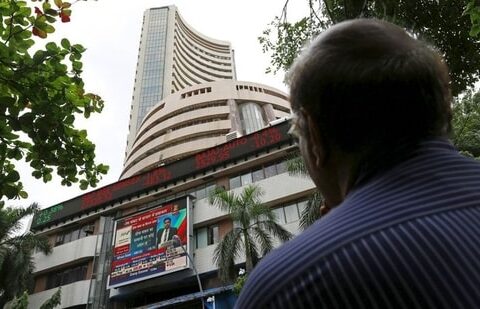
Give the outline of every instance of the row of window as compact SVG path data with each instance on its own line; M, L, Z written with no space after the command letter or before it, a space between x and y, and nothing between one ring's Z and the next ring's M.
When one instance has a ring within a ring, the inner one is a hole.
M229 52L229 46L221 46L205 40L192 33L183 23L177 16L177 24L178 29L184 30L180 32L189 38L189 41L193 41L197 44L211 50L216 52L223 53ZM214 58L225 60L230 60L230 57L221 56L213 54L196 46L195 44L190 44L201 53L203 53Z
M183 54L187 55L189 59L191 59L203 67L207 67L212 70L221 72L232 73L231 66L229 63L223 63L214 61L204 56L198 54L191 48L191 44L188 43L183 40L182 37L175 34L174 39L174 47L179 49ZM227 68L220 68L217 66L225 67ZM190 63L191 65L196 67L194 64ZM201 62L198 58L202 59Z
M58 246L69 242L74 241L93 234L94 232L94 225L92 224L87 224L89 225L85 225L64 231L63 231L56 235L55 243L54 246Z
M182 34L175 29L174 32L174 39L181 40L188 50L189 51L196 56L204 60L205 62L221 66L230 67L232 66L230 62L222 62L218 60L212 60L211 57L218 59L218 57L208 55L210 56L210 58L206 57L207 54L202 52L199 53L195 50L199 50L196 47L194 51L192 44L185 44L185 40L183 34ZM174 46L177 46L175 40L174 42Z
M187 106L183 108L170 113L164 117L161 117L152 122L151 124L140 132L137 137L137 140L146 133L153 127L159 123L167 120L182 114L196 110L208 108L213 107L224 106L228 105L226 100L220 100L218 101L210 101L205 103L192 105ZM161 108L156 108L154 112L151 113L142 121L145 122L154 115Z
M150 21L148 25L149 29L146 39L146 50L157 50L153 53L144 53L144 60L145 66L149 71L144 71L141 76L143 85L140 95L139 109L137 119L137 127L141 124L142 120L152 105L153 107L163 95L162 79L163 73L163 61L165 49L166 34L165 27L168 15L167 10L151 11Z
M279 162L263 165L249 172L230 178L230 190L245 185L250 184L254 182L286 172L286 164L284 160ZM145 205L145 208L147 208L159 205L167 201L187 195L192 195L198 200L203 199L208 197L218 185L214 182L203 184L187 191L182 191L156 200Z
M88 264L83 264L81 265L67 268L59 271L55 271L54 273L48 274L47 278L46 289L50 289L86 279Z
M211 92L211 87L204 87L206 88L202 88L194 90L187 92L181 94L181 98L183 99L187 97L189 97L200 94L209 93Z
M174 49L174 60L178 59L180 63L185 69L189 71L190 75L192 74L207 81L213 81L211 78L212 76L218 79L232 79L232 71L218 70L209 66L202 62L197 60L197 59L192 57L182 49L180 49L181 52L177 52L177 49ZM183 74L185 72L182 70Z
M267 178L272 177L279 174L285 173L287 170L285 161L281 161L276 163L270 163L266 165L263 165L252 170L230 178L229 181L230 189L232 189L247 185L261 180Z

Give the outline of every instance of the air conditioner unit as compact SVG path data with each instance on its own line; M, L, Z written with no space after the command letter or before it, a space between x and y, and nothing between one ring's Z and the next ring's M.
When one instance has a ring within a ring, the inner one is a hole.
M226 140L227 142L237 138L241 136L238 131L233 131L226 134Z
M86 235L92 235L94 232L94 227L95 229L94 225L89 225L84 227L84 231Z
M281 118L273 120L269 122L269 126L273 126L277 124L281 123L287 120L289 118L285 117L281 117Z

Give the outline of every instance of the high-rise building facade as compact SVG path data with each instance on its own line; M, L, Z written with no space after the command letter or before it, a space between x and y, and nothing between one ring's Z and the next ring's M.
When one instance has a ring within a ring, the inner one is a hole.
M261 202L273 209L280 223L290 232L297 234L300 213L306 206L307 197L316 189L309 179L288 175L285 158L298 148L288 134L290 107L285 93L265 85L236 80L232 49L229 43L212 39L200 34L182 20L174 6L146 10L144 17L130 123L129 141L121 180L93 191L44 209L32 219L31 231L48 237L54 249L50 255L35 254L35 283L29 299L29 308L37 308L61 286L62 290L61 308L198 308L209 299L217 309L232 308L232 285L219 280L213 255L216 245L236 225L226 212L210 205L208 198L213 189L220 186L238 195L247 185L258 185L265 192ZM245 264L245 258L241 255L236 261L238 268ZM164 235L167 225L175 229Z
M239 137L261 129L273 122L288 117L290 113L290 107L285 94L271 87L261 84L231 80L224 80L187 87L168 96L153 106L144 118L139 127L131 148L127 153L121 178L125 178L151 169L159 165L168 163L208 148L224 143L227 139Z
M127 143L127 153L131 148L140 125L145 116L154 105L167 96L187 87L217 80L231 80L235 78L234 54L229 42L213 39L198 32L184 21L175 6L147 9L144 14L133 94Z

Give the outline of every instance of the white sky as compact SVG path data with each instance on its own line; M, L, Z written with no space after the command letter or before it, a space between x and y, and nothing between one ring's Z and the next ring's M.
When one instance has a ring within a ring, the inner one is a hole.
M121 171L128 130L128 122L143 14L146 8L175 4L186 22L204 35L217 39L230 41L235 51L237 74L237 79L261 83L287 91L283 82L283 73L274 74L265 74L265 69L269 64L269 57L263 54L257 38L276 15L280 15L284 4L284 0L172 0L168 1L141 0L131 1L105 0L93 1L78 1L72 8L73 12L71 23L56 23L56 35L38 43L43 44L51 40L59 41L63 37L68 37L71 43L79 43L87 48L83 58L84 70L83 77L87 91L99 94L105 101L104 111L85 122L80 120L79 125L88 129L88 136L96 145L97 162L101 162L110 166L110 170L100 183L100 187L117 181ZM22 181L30 197L25 200L8 201L7 205L24 206L36 201L43 207L51 206L92 190L82 191L76 186L62 187L58 178L47 184L30 176L27 168L22 168ZM291 0L289 4L289 17L295 17L295 13L306 9L304 0Z

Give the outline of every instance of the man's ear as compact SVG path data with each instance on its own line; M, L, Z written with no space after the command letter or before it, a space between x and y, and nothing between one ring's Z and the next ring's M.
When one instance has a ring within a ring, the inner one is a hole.
M310 149L309 150L312 159L311 162L314 163L317 168L322 167L324 163L326 157L325 149L323 146L323 141L320 133L319 128L316 122L308 113L304 113L304 117L306 124L307 135L308 143Z

